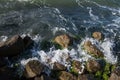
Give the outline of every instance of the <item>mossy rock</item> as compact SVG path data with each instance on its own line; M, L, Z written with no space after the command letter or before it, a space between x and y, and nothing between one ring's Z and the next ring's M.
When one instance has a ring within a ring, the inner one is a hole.
M101 70L101 66L97 60L95 60L89 59L86 64L87 70L89 73L95 73L100 70Z
M82 69L81 64L82 66L82 63L78 61L74 60L72 62L72 66L70 72L76 75L80 74L79 73Z
M52 42L55 48L55 49L59 49L62 50L63 48L63 47L55 42Z
M112 71L113 71L114 68L115 70L115 65L109 64L111 63L106 62L106 60L102 59L101 58L100 62L102 69L101 70L96 72L95 75L98 79L103 80L108 80Z

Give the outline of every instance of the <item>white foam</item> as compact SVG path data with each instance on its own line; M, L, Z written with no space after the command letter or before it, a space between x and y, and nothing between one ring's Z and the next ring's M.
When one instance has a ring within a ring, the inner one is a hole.
M65 31L66 33L66 29L64 28L60 28L62 27L58 28L60 27L54 27L52 30L53 34L54 34L58 31Z
M6 36L1 36L0 39L0 40L4 42L9 38Z
M113 54L113 50L112 49L114 45L114 43L108 39L105 39L103 43L102 42L101 46L103 49L104 55L106 60L111 63L114 64L117 62L117 56L116 58Z
M24 66L30 61L33 60L38 60L38 58L37 57L33 57L33 58L24 59L19 62Z

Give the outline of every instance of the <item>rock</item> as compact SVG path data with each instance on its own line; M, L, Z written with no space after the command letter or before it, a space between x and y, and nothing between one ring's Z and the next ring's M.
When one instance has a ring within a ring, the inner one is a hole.
M1 57L0 58L0 67L6 66L8 62L5 58Z
M63 65L57 62L55 62L53 68L53 70L58 71L62 71L66 70L66 67Z
M90 54L96 57L103 57L104 56L102 52L94 45L89 41L85 41L83 46L86 51Z
M74 76L70 73L65 71L61 71L60 75L59 76L59 80L77 80L75 76Z
M114 70L112 71L114 72L112 72L110 77L109 80L120 80L120 67L118 67Z
M54 42L60 45L61 46L63 47L61 48L67 48L70 43L70 39L68 35L64 34L63 35L57 36L54 40Z
M72 71L70 71L76 74L80 74L83 73L82 63L78 61L74 60L73 59L72 66Z
M101 68L101 66L97 61L93 60L88 60L87 64L86 65L88 71L94 73L100 70Z
M14 36L10 39L5 42L0 43L0 56L8 57L15 56L21 53L24 49L24 43L22 39L19 35L16 35Z
M27 48L31 45L33 44L33 40L28 36L25 36L23 39L24 44L25 48Z
M51 78L51 77L44 75L40 75L42 76L38 76L33 79L36 80L56 80Z
M86 74L82 75L78 75L78 79L76 80L96 80L94 76L95 75L89 74Z
M34 77L38 75L40 75L44 68L43 64L36 60L32 60L28 62L25 66L25 71L24 75L26 78L30 78Z
M50 41L44 40L43 40L40 45L40 49L43 50L47 51L48 49L49 51L50 47L52 47L52 43Z
M93 38L94 38L98 40L101 40L102 39L102 35L101 32L95 32L92 34Z
M1 67L0 70L0 80L20 80L16 77L19 77L13 72L15 72L13 68L8 67L4 66L6 67Z
M116 75L118 74L112 73L109 79L110 80L120 80L120 76Z

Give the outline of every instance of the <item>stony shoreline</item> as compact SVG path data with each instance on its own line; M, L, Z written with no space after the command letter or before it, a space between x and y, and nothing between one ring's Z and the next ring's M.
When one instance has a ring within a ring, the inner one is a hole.
M64 65L58 62L53 63L53 67L54 68L50 69L50 75L46 74L45 69L48 68L48 67L39 60L32 60L25 64L23 74L22 72L22 76L20 76L17 74L15 72L18 66L18 64L14 65L17 67L12 67L8 66L9 62L10 59L20 55L21 54L31 46L35 43L34 42L29 36L25 36L23 39L20 35L16 35L4 42L0 42L0 80L120 80L120 66L116 65L118 64L113 64L109 63L104 59L104 55L103 51L99 50L99 48L89 40L84 42L83 46L83 50L90 55L94 57L94 59L90 59L83 64L83 63L77 60L72 60L70 56L68 55L67 54L66 61L71 65L70 69L66 69L68 68ZM49 41L44 41L41 43L42 47L41 49L46 49L53 45L57 48L55 49L60 49L69 48L74 42L78 40L77 37L72 37L66 34L62 34L64 35L59 35L54 38L53 40ZM92 35L93 38L99 41L100 41L104 38L101 32L94 32ZM52 61L50 60L46 61L49 63Z

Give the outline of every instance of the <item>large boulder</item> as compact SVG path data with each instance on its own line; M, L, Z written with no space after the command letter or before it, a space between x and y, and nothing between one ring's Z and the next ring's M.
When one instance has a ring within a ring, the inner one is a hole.
M60 45L61 46L63 47L61 48L67 48L70 43L70 37L68 35L64 34L62 35L58 35L60 36L55 37L54 42Z
M114 72L112 72L110 77L109 80L120 80L120 67L117 67L117 68L112 71Z
M34 42L33 41L29 36L25 36L23 39L24 44L25 48L27 48L31 46Z
M5 42L1 42L0 45L0 57L3 56L8 57L17 55L21 53L24 49L24 43L22 39L19 35L16 35L14 36L10 39Z
M92 59L88 60L88 62L86 64L87 70L90 72L94 73L100 70L101 69L101 65L99 64L100 63L94 60L90 60Z
M104 56L102 52L103 51L101 51L94 45L93 45L91 41L85 41L83 46L86 51L90 54L96 57L103 57Z
M44 68L43 64L41 63L37 60L32 60L28 62L25 66L25 71L24 76L27 78L32 78L36 76L41 74Z
M93 38L94 38L98 40L101 40L102 38L102 33L100 32L95 32L92 34Z
M53 68L53 70L58 71L62 71L66 70L66 67L63 65L57 62L55 62Z
M75 76L70 73L65 71L61 71L60 75L59 76L59 80L77 80Z

